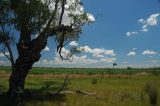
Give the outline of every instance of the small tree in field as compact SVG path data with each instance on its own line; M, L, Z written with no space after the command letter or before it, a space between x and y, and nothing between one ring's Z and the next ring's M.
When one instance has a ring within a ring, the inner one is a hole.
M12 68L12 72L9 79L9 85L8 94L13 96L17 95L17 90L24 91L25 81L26 76L27 76L29 71L32 67L35 62L38 62L41 57L41 51L45 48L47 44L48 38L53 38L57 45L57 51L62 59L69 59L65 58L61 55L61 51L64 46L67 43L73 40L77 40L79 37L79 35L82 31L82 26L86 24L94 21L94 17L90 14L85 12L84 11L82 4L79 0L0 0L0 36L1 52L10 60ZM13 49L17 50L18 56L16 60L13 54ZM70 56L74 53L72 52ZM74 51L78 51L74 49Z
M117 67L117 63L113 63L113 69L116 65Z

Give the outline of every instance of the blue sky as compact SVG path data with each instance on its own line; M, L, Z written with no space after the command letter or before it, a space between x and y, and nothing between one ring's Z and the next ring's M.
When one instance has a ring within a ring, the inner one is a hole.
M52 39L50 39L48 45L48 49L42 51L42 57L40 61L33 66L64 67L112 67L112 65L115 61L118 65L118 67L129 67L127 66L136 67L149 67L160 66L160 47L158 46L160 38L160 0L83 0L84 10L94 15L95 19L94 23L83 27L83 33L78 41L74 41L67 46L75 45L84 50L83 52L75 56L74 57L72 62L65 61L61 61L55 51L55 45ZM7 60L0 54L0 58L1 64L8 64ZM68 52L67 47L64 47L64 54Z

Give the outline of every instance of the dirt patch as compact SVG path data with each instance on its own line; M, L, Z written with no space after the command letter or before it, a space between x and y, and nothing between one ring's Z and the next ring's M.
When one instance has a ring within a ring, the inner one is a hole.
M9 77L10 74L4 71L1 71L0 69L0 77L7 78L5 77Z
M90 75L84 74L70 74L70 78L130 78L134 75L120 74L103 74L105 75L97 74ZM66 74L50 74L36 75L32 74L27 77L29 78L42 78L46 79L51 78L65 78L66 76Z
M147 76L151 74L147 72L138 72L140 73L136 73L135 76Z
M131 74L133 75L125 74L102 74L104 75L100 74L95 74L91 75L85 74L70 74L70 78L132 78L138 76L146 76L151 74L147 72L139 72L141 73ZM41 78L45 79L52 78L65 78L66 76L66 74L43 74L39 75L35 74L30 74L26 77L29 79L34 78ZM9 78L10 74L11 73L7 73L3 71L0 71L0 77L7 78Z

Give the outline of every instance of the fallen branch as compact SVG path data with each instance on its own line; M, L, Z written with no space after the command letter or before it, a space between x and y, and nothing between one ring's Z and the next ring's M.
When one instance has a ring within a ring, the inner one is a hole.
M95 99L107 99L108 101L108 97L97 96L96 92L94 93L88 92L81 90L77 89L76 92L77 93L89 96L93 96L97 98Z
M76 94L74 92L67 90L65 90L58 93L59 94ZM52 95L57 95L57 92L52 93L54 92L47 92Z
M56 95L60 94L69 93L69 91L64 91L65 87L68 85L69 81L69 75L70 74L66 75L65 79L62 85L59 90L53 93L54 92L47 92L52 95ZM70 92L71 94L71 91ZM73 93L73 92L72 91L72 93Z
M74 92L67 90L65 90L59 93L64 94L69 94L67 93L72 94L76 94Z
M106 97L96 96L96 99L108 99L108 97Z
M53 96L61 94L76 94L72 91L64 90L67 85L68 85L69 81L69 75L70 74L66 75L64 82L58 91L54 92L48 92L49 94ZM88 92L78 89L76 89L76 93L83 94L83 95L92 96L96 97L96 99L108 99L108 97L105 97L97 96L96 92L92 93L93 92Z
M92 93L81 90L77 89L76 92L80 94L91 96L96 96L96 93Z

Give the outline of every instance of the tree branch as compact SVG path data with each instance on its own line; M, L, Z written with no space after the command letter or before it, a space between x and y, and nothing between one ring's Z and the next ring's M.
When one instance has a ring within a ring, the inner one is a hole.
M69 76L71 74L66 75L65 79L62 85L59 89L59 90L54 93L50 92L47 92L52 95L57 95L61 93L63 90L64 92L65 87L68 85L69 81ZM71 93L71 92L70 91L70 93ZM73 93L73 92L72 91L72 93Z
M11 8L11 9L15 10L16 9L18 4L21 0L10 0Z
M0 50L6 58L10 61L11 61L11 59L6 53L6 47L4 47L4 48Z
M13 53L11 48L9 44L7 42L6 46L8 50L10 57L10 61L13 69L14 63L15 65Z
M12 67L13 69L14 63L14 59L12 51L9 44L11 40L14 40L9 36L10 32L11 29L8 30L10 31L5 31L4 24L3 26L1 22L0 24L2 32L2 35L0 35L2 42L4 45L4 47L1 51L7 59L11 62ZM8 49L9 55L9 57L6 53L6 47Z
M62 31L61 38L61 40L58 46L57 47L57 51L60 55L60 56L63 60L62 54L61 56L61 51L63 47L64 39L65 33L66 35L65 30L63 25L61 25L64 12L65 2L67 0L62 0L61 8L62 8L59 21L59 30Z
M4 55L11 63L12 66L14 66L14 59L12 51L9 45L10 44L5 44L5 47L1 50L0 50ZM8 50L9 55L6 54L6 47Z
M55 18L55 14L56 16L58 6L59 0L56 0L55 9L52 14L52 15L47 24L45 29L40 33L40 35L44 35L48 33L48 30L51 28L49 28L51 24L51 23Z
M66 0L62 0L62 5L61 6L62 10L60 15L59 26L61 26L63 16L65 7Z

